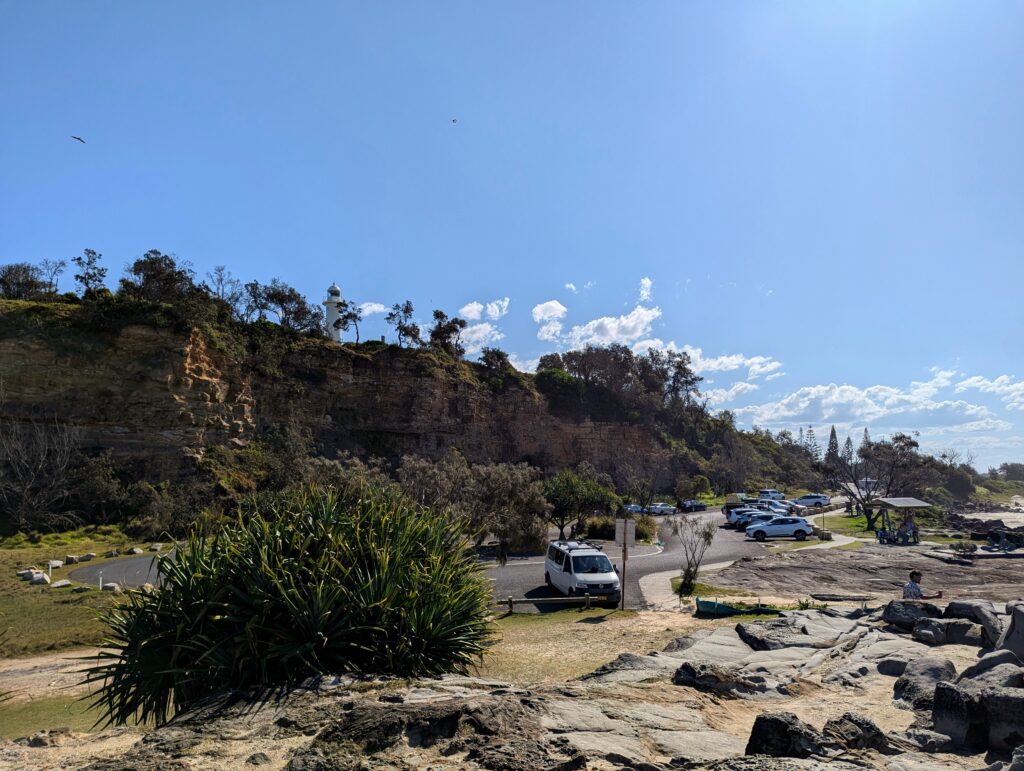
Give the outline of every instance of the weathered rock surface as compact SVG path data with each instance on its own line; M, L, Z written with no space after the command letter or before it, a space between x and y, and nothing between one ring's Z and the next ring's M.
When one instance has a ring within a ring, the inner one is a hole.
M64 579L53 582L50 587L53 589L65 588L71 586L71 581L67 579Z
M947 659L932 657L924 657L910 662L894 685L894 699L904 702L914 711L928 711L932 709L933 697L937 684L941 682L952 682L956 677L956 667Z
M942 682L935 688L932 720L936 731L948 735L956 746L1011 750L1024 743L1024 688L979 687L973 688L964 685Z
M883 621L907 631L912 631L917 621L922 618L941 618L942 612L938 607L928 602L916 600L892 600L886 606L883 613Z
M801 720L792 712L779 711L760 714L756 719L745 749L745 755L765 755L773 757L796 758L805 758L826 753L825 739L820 733Z
M762 771L799 769L917 771L984 767L983 759L948 755L949 735L917 728L885 734L883 717L850 712L827 721L820 730L782 712L794 703L807 718L809 706L834 700L854 707L860 693L875 699L885 682L877 672L882 661L907 661L911 676L930 649L906 635L893 635L865 616L847 619L833 612L796 611L761 630L746 628L748 639L776 641L791 634L798 645L755 651L734 628L706 629L669 644L660 654L624 654L577 682L526 687L455 675L405 684L394 681L358 682L352 677L329 677L256 709L243 700L214 700L149 733L130 748L92 753L86 740L61 762L40 762L27 741L0 745L0 766L112 769L232 769L253 766L296 769L358 768L373 771L388 769L573 769L663 771L674 768ZM940 683L968 696L984 719L965 709L967 727L960 733L987 746L1008 746L1013 740L1014 703L1007 697L1024 692L1021 688L989 687L988 678L1004 677L1017 661L1010 651L995 651L964 670L979 686ZM763 712L751 733L735 731L735 717L762 710L759 704L730 702L702 689L750 699L772 698L776 708ZM671 683L686 668L710 678L695 690ZM809 640L832 641L824 647L805 645Z
M964 687L1024 687L1024 668L1015 654L1008 650L999 650L988 654L983 657L975 664L964 669L956 679L955 683Z
M884 602L898 596L912 569L924 571L927 588L941 587L949 599L969 599L986 598L996 600L1024 596L1024 571L1019 570L1017 560L990 559L974 560L969 564L945 564L925 556L933 547L927 545L899 548L899 559L895 559L892 546L868 545L853 551L832 549L822 550L799 550L769 555L763 559L740 561L715 573L715 585L738 589L755 596L805 596L810 586L820 593L848 594L852 591L876 595ZM912 622L905 630L912 630Z
M968 620L956 618L944 618L940 619L926 617L918 619L914 625L912 634L915 639L932 646L950 644L958 644L978 646L982 646L984 642L984 631L981 625Z
M1019 659L1024 660L1024 600L1013 603L1007 603L1007 612L1009 616L1009 622L999 639L996 648L1012 651Z
M996 647L1003 630L1003 625L992 602L987 600L973 599L967 600L954 600L949 602L943 613L943 618L965 619L981 625L984 630L984 638L988 647Z

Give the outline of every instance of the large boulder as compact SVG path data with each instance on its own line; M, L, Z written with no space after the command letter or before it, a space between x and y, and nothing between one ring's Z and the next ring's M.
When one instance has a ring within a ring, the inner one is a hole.
M939 618L943 615L938 607L928 602L917 600L891 600L883 611L882 620L887 623L909 632L913 630L915 624L919 618Z
M953 744L949 736L930 730L919 728L910 728L905 731L891 733L889 738L907 742L918 750L928 753L946 752L953 749Z
M71 586L71 581L67 579L64 579L53 582L50 587L53 589L65 588Z
M1007 611L1010 617L1009 622L997 642L996 648L1010 650L1020 659L1024 662L1024 602L1019 601L1014 603L1007 603Z
M963 684L940 682L935 689L932 717L935 731L948 735L956 746L1005 751L1014 749L1024 743L1024 688L988 687L967 687Z
M37 572L31 578L29 582L32 585L39 585L50 584L51 580L49 576L45 573Z
M870 719L857 713L847 712L839 718L827 720L821 734L825 740L839 745L848 750L874 750L883 754L897 754L910 750L916 749L916 746L897 737L889 737Z
M966 645L983 646L983 627L968 620L958 618L938 619L927 617L917 619L912 634L914 638L929 645L959 644Z
M922 617L917 619L913 627L912 635L915 639L930 645L942 645L946 644L946 626L938 619L927 617Z
M938 682L952 682L957 674L954 664L947 659L932 657L924 657L909 662L903 673L897 680L894 686L894 699L916 711L927 711L932 709L934 692Z
M983 626L985 643L989 648L997 645L1003 630L1003 625L995 610L993 603L987 600L969 599L967 600L956 600L949 602L943 613L944 618L964 619L972 621Z
M964 688L1004 687L1024 687L1024 668L1015 654L1009 650L998 650L983 656L978 662L963 670L954 682Z
M824 737L812 727L800 720L793 712L779 712L763 713L757 716L745 749L745 755L766 755L774 757L807 758L813 755L822 755L825 751Z

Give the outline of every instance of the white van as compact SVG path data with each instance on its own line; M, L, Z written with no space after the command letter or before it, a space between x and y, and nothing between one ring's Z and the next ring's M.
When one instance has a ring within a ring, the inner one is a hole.
M597 547L587 542L573 541L556 541L550 543L545 560L545 584L568 596L582 596L588 593L593 598L615 604L619 602L621 594L619 575L606 555Z
M760 500L784 500L785 496L783 493L775 489L764 489L759 491L758 496Z

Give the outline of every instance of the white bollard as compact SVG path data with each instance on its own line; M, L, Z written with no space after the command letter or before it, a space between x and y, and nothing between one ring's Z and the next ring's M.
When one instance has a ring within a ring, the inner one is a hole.
M103 588L102 573L101 571L99 574L99 585L98 587L101 592Z

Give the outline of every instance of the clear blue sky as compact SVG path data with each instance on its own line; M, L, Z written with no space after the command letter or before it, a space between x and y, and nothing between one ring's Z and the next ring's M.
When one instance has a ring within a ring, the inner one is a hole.
M332 279L358 302L389 304L410 297L424 319L433 307L480 316L469 333L478 345L490 339L526 367L542 353L590 341L691 348L716 406L771 429L837 423L843 431L920 430L923 445L974 451L979 466L1024 458L1024 46L1024 5L1018 2L532 2L500 3L0 2L0 261L69 257L89 246L103 253L113 274L150 247L191 260L200 275L222 263L243 279L281 277L318 299ZM383 334L382 315L368 315L364 334Z

